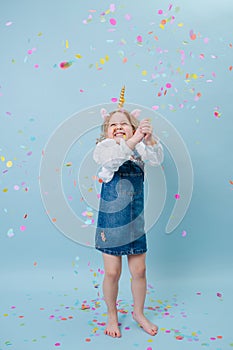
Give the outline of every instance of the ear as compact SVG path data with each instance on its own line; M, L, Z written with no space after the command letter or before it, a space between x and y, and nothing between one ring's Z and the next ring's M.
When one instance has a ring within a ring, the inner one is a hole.
M136 118L138 118L140 114L141 110L137 109L135 109L129 113L132 115Z
M102 118L105 120L108 115L109 117L109 115L106 109L104 108L103 107L100 111Z

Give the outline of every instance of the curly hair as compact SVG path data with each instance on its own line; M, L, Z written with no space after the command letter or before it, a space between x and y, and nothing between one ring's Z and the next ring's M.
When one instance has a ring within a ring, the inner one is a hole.
M134 133L139 125L139 120L128 111L127 110L119 109L111 112L106 116L102 125L101 128L102 134L101 132L100 138L97 139L96 143L98 143L106 139L107 131L109 126L109 122L111 118L114 114L118 112L122 112L127 118L131 125L133 129L133 131Z

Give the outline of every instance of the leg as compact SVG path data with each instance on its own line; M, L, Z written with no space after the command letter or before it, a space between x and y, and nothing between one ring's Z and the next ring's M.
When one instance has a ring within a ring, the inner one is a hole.
M121 274L121 270L122 264L121 256L116 256L107 254L103 254L104 266L105 272L103 284L103 291L105 302L107 306L108 314L108 321L107 326L105 330L105 334L114 337L122 337L118 326L118 320L116 304L118 292L118 282Z
M156 335L158 331L158 327L154 324L149 321L144 315L144 306L146 295L146 267L145 262L146 254L141 254L137 255L128 255L128 262L129 268L132 278L131 286L134 302L134 306L133 317L145 331L151 335Z

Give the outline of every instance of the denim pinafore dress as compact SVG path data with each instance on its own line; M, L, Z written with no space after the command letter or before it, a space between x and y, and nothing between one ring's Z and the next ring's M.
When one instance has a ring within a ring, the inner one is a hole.
M102 183L101 193L95 240L95 245L96 249L104 253L114 255L122 255L141 254L147 252L147 246L144 225L144 164L137 152L131 160L125 161L114 174L113 178L107 183Z

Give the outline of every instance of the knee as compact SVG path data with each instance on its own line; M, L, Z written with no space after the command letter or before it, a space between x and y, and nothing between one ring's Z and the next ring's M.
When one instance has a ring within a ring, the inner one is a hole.
M131 272L132 278L136 279L145 278L146 274L146 266L142 265L144 266L140 266L139 265L135 266L132 270L131 268Z
M107 278L107 279L112 281L113 283L118 281L120 277L121 273L121 270L115 269L117 270L113 270L105 271L105 278Z

